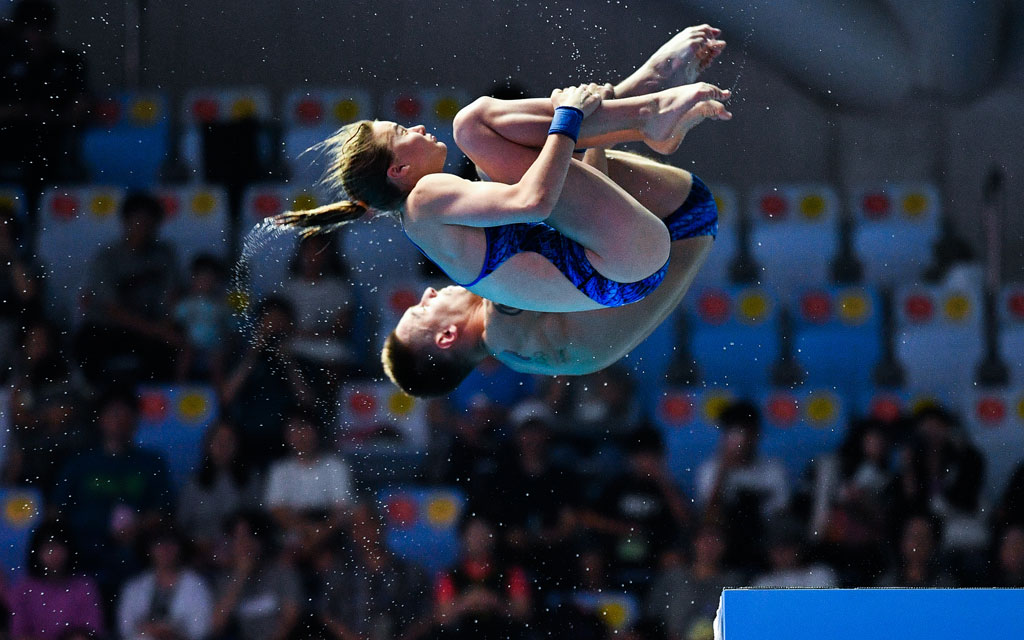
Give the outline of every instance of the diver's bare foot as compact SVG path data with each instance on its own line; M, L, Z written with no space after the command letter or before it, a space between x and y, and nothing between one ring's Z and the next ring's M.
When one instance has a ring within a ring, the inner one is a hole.
M664 155L672 154L679 146L686 133L703 120L708 118L724 120L731 119L732 115L719 100L727 100L732 94L728 91L707 83L697 83L660 92L652 96L652 103L646 116L646 121L641 130L644 142L653 150Z
M695 82L700 72L706 69L724 49L726 45L725 41L717 39L722 31L705 24L686 28L677 34L662 46L632 75L617 86L615 92L617 97L626 97L632 95L642 95L673 87Z

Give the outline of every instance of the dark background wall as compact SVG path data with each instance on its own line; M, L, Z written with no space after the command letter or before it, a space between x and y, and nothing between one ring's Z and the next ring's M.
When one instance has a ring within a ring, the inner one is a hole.
M126 55L130 65L134 3L117 0L60 0L62 40L88 52L94 88L121 87L137 78L144 87L158 87L176 96L192 86L264 85L278 98L292 87L355 84L381 91L400 86L461 86L476 94L514 78L536 94L579 81L613 81L637 66L663 41L684 26L705 21L725 26L729 48L706 79L734 90L733 122L704 124L692 133L673 162L743 190L762 182L823 179L842 186L880 179L929 179L939 184L958 231L983 252L979 215L983 177L995 166L1007 175L1003 270L1008 279L1024 280L1024 161L1019 150L1024 140L1024 55L1021 50L1024 16L1018 3L997 1L845 2L672 2L652 0L567 2L467 0L432 2L420 0L162 0L145 2L141 22L141 60L137 73L125 72Z

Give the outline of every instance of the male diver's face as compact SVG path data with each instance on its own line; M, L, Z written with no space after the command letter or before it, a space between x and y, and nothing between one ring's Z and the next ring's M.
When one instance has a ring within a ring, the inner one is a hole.
M393 122L385 121L376 121L373 125L376 135L381 139L389 141L394 160L388 176L397 182L401 180L414 184L422 176L443 171L447 152L447 146L427 131L424 125L418 125L408 128ZM393 172L399 172L399 176L393 175Z
M437 344L438 337L443 335L453 323L456 313L460 309L456 293L459 287L446 287L440 290L429 287L424 290L419 303L408 308L400 319L396 329L396 335L402 342L415 348L428 348Z

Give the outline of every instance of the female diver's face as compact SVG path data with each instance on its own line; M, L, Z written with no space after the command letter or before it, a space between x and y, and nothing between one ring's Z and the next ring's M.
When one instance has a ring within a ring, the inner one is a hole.
M424 126L404 127L396 123L387 121L376 121L373 125L376 135L388 141L394 158L392 166L389 170L389 177L398 184L406 184L411 188L422 176L443 171L447 152L447 146L431 134L427 133Z

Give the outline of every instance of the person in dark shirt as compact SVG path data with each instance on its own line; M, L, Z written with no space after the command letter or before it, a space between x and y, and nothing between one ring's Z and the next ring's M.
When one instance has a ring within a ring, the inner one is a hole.
M629 443L627 469L623 474L609 482L597 501L583 516L585 526L601 536L609 547L609 556L617 569L638 569L648 573L653 570L657 559L663 551L678 542L688 525L690 517L681 491L675 484L666 465L661 437L655 428L646 425L635 432Z
M166 463L160 455L136 446L133 441L137 426L137 405L135 397L111 393L99 404L98 419L101 441L99 446L69 460L54 491L51 503L58 513L61 521L75 533L75 540L85 569L97 572L102 587L113 587L133 569L135 545L147 531L157 526L161 516L170 513L172 502L171 487ZM124 557L125 563L113 561Z
M88 109L85 59L81 53L64 48L54 38L56 9L53 3L45 0L21 0L15 5L10 26L0 39L0 75L5 79L0 85L0 179L22 183L28 197L34 198L44 182L64 180L74 176L77 158L75 130L86 121Z
M172 320L172 301L180 283L175 247L157 238L164 213L161 202L147 192L128 194L121 205L122 239L99 251L90 261L84 297L86 321L77 338L76 349L86 375L94 384L111 385L120 382L130 384L143 380L171 381L175 370L176 354L185 342Z

